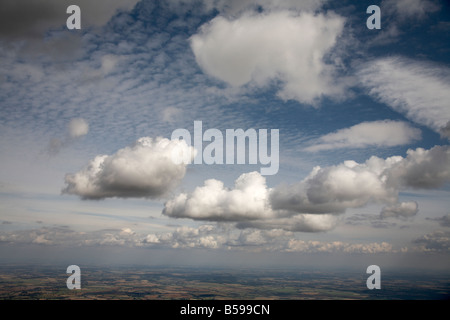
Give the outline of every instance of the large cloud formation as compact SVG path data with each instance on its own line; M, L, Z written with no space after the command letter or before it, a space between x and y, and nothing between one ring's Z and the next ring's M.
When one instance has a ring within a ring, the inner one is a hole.
M252 227L262 229L282 229L290 231L325 231L333 228L338 221L337 216L350 208L356 208L364 206L371 202L389 204L383 210L381 217L412 217L418 212L417 202L398 203L399 192L406 188L421 188L428 189L441 187L450 180L450 146L437 146L429 150L421 149L409 150L406 157L395 156L384 159L373 156L363 163L352 161L346 161L338 165L322 168L316 166L305 179L297 183L268 188L265 179L257 172L243 174L237 179L233 189L226 188L221 181L213 179L207 180L203 186L197 188L191 193L182 193L166 202L163 214L172 217L199 220L236 222L236 226L242 228Z
M109 197L138 197L157 198L164 195L179 183L186 173L186 165L182 163L178 164L172 161L174 152L180 150L185 154L195 155L194 149L190 147L182 140L171 140L159 137L155 139L144 137L139 139L131 146L118 150L114 155L100 155L91 160L87 166L77 173L66 175L65 180L67 186L63 189L63 193L79 195L82 199L101 199Z
M204 72L235 87L242 86L248 84L258 87L263 87L273 82L281 82L281 89L277 94L284 100L292 99L309 104L313 104L324 95L337 96L343 93L343 81L336 83L333 78L335 67L332 63L326 63L326 56L335 45L338 37L342 33L344 25L344 18L331 14L315 14L308 12L295 13L285 10L260 14L246 13L233 20L218 16L200 28L199 32L191 37L191 46L197 62Z

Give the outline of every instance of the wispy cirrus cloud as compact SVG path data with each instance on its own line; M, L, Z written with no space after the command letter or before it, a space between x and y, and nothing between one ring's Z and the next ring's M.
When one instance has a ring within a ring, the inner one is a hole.
M422 125L426 126L439 133L444 132L447 127L450 120L450 109L448 103L450 100L450 68L443 66L434 64L430 62L418 61L398 56L396 57L380 58L365 64L357 73L361 81L361 85L367 88L369 94L381 102L385 103L396 111L403 114L410 120Z
M372 146L379 147L388 147L408 144L421 138L421 130L411 127L408 123L400 121L384 120L359 123L351 127L338 130L335 132L324 135L313 141L311 146L305 148L306 151L315 152L324 150L328 150L344 148L363 148Z

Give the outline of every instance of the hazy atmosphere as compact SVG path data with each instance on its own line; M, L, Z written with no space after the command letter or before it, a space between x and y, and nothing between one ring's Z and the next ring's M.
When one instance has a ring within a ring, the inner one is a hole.
M0 263L130 264L312 268L365 268L373 263L382 267L447 271L450 266L450 6L448 1L418 0L347 1L221 0L114 1L2 0L0 18ZM381 28L369 29L367 7L374 4L381 8ZM80 6L80 29L68 29L71 3Z

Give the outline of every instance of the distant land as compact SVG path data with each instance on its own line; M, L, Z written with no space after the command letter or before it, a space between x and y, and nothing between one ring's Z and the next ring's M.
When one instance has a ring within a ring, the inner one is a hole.
M405 273L397 272L383 272L381 282L381 289L369 290L366 286L367 273L343 271L260 269L253 270L248 268L244 269L172 267L115 266L111 267L87 266L81 265L81 289L69 290L66 285L66 281L69 276L63 266L0 265L0 300L110 300L114 299L127 300L229 300L392 300L448 300L450 296L450 278L448 274L412 272Z

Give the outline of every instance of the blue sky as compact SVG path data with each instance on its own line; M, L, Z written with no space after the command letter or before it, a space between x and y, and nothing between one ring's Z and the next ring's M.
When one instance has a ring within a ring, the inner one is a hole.
M123 251L128 249L150 258L155 251L169 255L181 251L180 261L192 252L205 257L225 252L238 262L245 259L242 252L257 256L258 266L269 260L288 265L300 263L295 257L320 253L335 258L356 254L363 262L376 257L396 266L399 256L436 258L436 268L449 268L449 213L448 207L450 172L450 65L449 56L450 7L446 1L417 0L349 1L236 1L192 0L148 1L126 0L69 3L81 6L81 30L66 29L65 1L39 1L39 11L27 0L5 2L0 35L0 161L0 239L3 250L36 246L48 257L61 248L73 247L94 257L93 250ZM174 165L167 158L177 141L170 141L173 130L183 128L193 133L194 121L202 121L203 129L279 129L279 171L274 175L261 176L258 165ZM366 8L373 3L381 7L381 30L368 30ZM118 261L130 261L129 255L116 254ZM14 258L8 252L0 259L5 262ZM283 259L269 259L283 253ZM23 248L23 258L30 254Z

